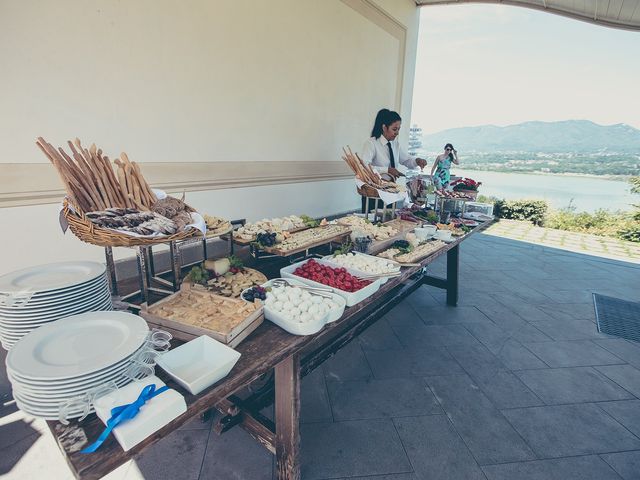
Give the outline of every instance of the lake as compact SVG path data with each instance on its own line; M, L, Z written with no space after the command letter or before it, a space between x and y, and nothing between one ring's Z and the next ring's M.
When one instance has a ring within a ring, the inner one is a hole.
M558 175L543 175L516 173L509 173L456 169L454 165L451 171L452 175L468 177L483 183L480 189L480 194L511 200L522 199L542 199L547 201L555 208L563 208L568 206L571 201L578 211L587 211L592 212L599 208L614 210L631 210L634 203L640 204L640 195L631 195L628 182L590 177L581 177Z

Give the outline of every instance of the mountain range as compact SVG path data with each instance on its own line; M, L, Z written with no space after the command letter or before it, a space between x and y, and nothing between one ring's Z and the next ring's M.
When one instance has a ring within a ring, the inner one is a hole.
M600 125L588 120L569 120L553 122L532 121L503 127L490 125L449 129L423 136L423 149L429 151L438 151L447 143L451 143L460 151L494 152L498 151L503 152L511 151L560 153L573 152L586 153L599 152L622 153L640 153L640 130L626 124Z

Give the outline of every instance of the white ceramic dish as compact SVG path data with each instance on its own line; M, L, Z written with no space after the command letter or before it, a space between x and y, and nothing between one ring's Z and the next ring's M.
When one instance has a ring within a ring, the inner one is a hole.
M240 357L240 353L217 341L207 336L201 336L165 353L158 358L158 365L162 368L181 385L194 395L198 394L228 375Z
M444 241L451 241L452 239L452 232L449 230L439 230L435 233L434 238L436 239Z
M145 320L138 316L124 312L90 312L65 318L40 327L25 336L9 351L6 361L8 369L25 378L49 380L60 380L89 374L113 365L128 357L137 350L144 342L149 329Z
M25 291L46 292L71 287L92 280L106 272L105 264L83 261L71 261L30 267L7 274L0 277L0 292L11 293Z
M331 288L333 292L343 297L346 302L346 306L353 306L369 297L379 289L381 285L380 279L377 279L365 287L355 292L348 292L335 288L329 287L326 285L298 276L293 273L296 269L306 263L309 260L305 260L280 269L280 273L283 278L292 278L312 286L327 288ZM364 273L347 268L346 271L355 276L364 275ZM315 260L318 262L335 268L335 266L322 259Z
M326 323L331 323L339 320L342 316L346 307L346 302L344 298L340 295L333 292L329 294L332 296L332 300L339 305L339 308L330 310L328 319ZM287 278L286 280L292 285L297 285L302 286L307 284L295 278ZM272 286L274 280L270 280L262 285L264 288Z
M433 237L436 233L437 227L430 225L428 226L414 229L414 232L418 240L423 241L427 240Z

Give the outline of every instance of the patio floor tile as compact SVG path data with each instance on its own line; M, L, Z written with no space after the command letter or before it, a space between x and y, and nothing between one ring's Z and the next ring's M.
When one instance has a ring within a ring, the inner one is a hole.
M609 464L620 476L624 480L640 480L640 451L632 451L630 452L625 452L601 455L601 458Z
M640 370L630 365L612 365L608 366L596 367L596 369L625 389L640 399Z
M623 425L633 433L640 438L640 400L629 400L627 401L621 401L598 403L598 406L601 408Z
M351 342L322 364L322 368L326 378L339 381L355 380L359 380L371 378L372 374L363 352L358 342Z
M429 377L427 381L445 411L471 451L480 464L500 463L527 460L535 458L532 451L512 427L468 375L451 375L453 376Z
M555 320L551 321L546 321L532 322L536 327L554 340L574 340L601 339L610 338L608 335L598 332L596 324L589 320Z
M323 421L331 421L333 419L328 397L324 376L321 368L318 368L303 378L301 384L301 408L300 419L301 423L305 423Z
M551 367L562 367L585 366L617 364L626 363L622 360L608 351L589 341L557 341L555 342L525 343L525 346L535 354L539 358Z
M302 478L306 480L398 473L411 473L412 468L391 419L384 420L366 420L331 423L321 423L305 424L301 426Z
M593 402L613 400L620 400L634 398L631 394L591 367L576 367L568 368L520 371L516 373L523 382L548 405L559 404Z
M219 436L212 432L202 465L200 479L270 479L274 461L274 457L248 434L240 428L235 428ZM179 473L173 477L165 477L168 478L181 479L182 477ZM160 477L148 476L147 479L155 479Z
M391 325L398 336L402 345L406 347L417 348L428 346L441 346L461 344L470 345L479 343L462 325L425 325L420 322L420 324L405 324Z
M581 457L535 461L488 466L482 468L488 480L620 480L618 476L608 464L597 456L584 456Z
M424 417L402 418L394 420L398 433L413 467L418 477L433 480L452 480L456 479L475 480L483 480L484 476L472 455L445 415Z
M503 412L510 422L540 458L551 458L602 453L618 452L628 450L640 449L640 440L629 432L622 426L593 404L534 407L521 409L505 410Z
M438 375L457 374L465 373L462 368L445 347L429 346L403 349L365 351L365 355L376 378L395 378Z
M442 410L432 393L422 378L396 378L392 379L340 382L328 381L327 385L331 402L333 414L336 421L362 419L441 414Z

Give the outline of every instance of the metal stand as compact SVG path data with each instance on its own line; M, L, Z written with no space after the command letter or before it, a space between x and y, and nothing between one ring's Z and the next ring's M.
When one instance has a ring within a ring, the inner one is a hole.
M169 270L157 273L155 264L152 246L131 247L136 249L136 259L138 275L139 289L123 297L122 301L127 301L140 296L140 305L148 304L150 294L164 296L169 295L179 290L182 278L182 269L200 263L208 258L207 241L220 239L227 242L229 255L233 255L233 232L217 237L197 237L184 240L167 242L169 249L170 266ZM112 295L117 296L119 292L117 274L112 247L105 247L105 254L106 264ZM182 264L181 248L186 245L200 243L202 247L202 258L188 264ZM232 225L243 225L245 220L231 221ZM163 278L168 276L170 280ZM130 304L135 307L139 305Z
M370 200L372 200L375 206L374 213L374 217L376 220L380 216L381 221L384 222L388 220L392 220L395 218L395 214L397 202L387 205L383 203L383 207L380 214L378 213L379 209L378 205L378 201L382 200L378 197L365 197L365 215L367 215L371 212L370 207Z

